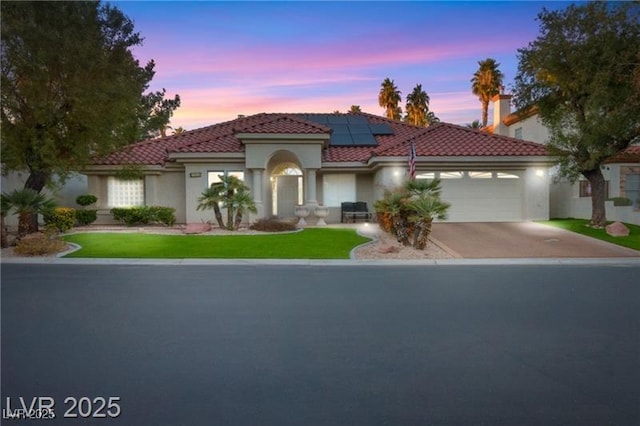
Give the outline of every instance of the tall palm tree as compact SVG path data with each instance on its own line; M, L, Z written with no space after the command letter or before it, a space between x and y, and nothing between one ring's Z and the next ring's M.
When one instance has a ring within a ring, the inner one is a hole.
M411 93L406 97L406 111L407 115L404 120L416 126L423 126L427 125L427 115L429 108L430 99L426 92L422 88L421 84L417 84Z
M426 125L427 127L433 124L441 122L440 121L440 119L432 112L434 111L428 111L426 118Z
M482 125L480 120L475 120L472 122L467 124L466 126L467 128L478 129L478 130L482 128Z
M502 86L504 75L498 68L500 64L493 58L488 58L478 62L479 68L474 74L471 80L472 86L472 93L478 97L482 106L482 127L487 126L488 118L488 108L491 98L500 93L500 87Z
M350 113L361 113L362 111L360 106L358 105L351 105L350 109L349 110Z
M401 101L401 93L395 85L393 80L387 78L382 82L379 94L379 105L385 109L385 116L390 119L396 120L400 120L402 112L401 107L398 106Z

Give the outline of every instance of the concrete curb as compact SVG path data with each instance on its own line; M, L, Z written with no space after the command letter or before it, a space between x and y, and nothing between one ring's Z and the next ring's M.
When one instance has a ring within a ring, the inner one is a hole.
M351 260L279 259L125 259L121 258L105 259L70 259L53 257L41 258L25 258L15 257L2 259L1 264L45 264L68 265L167 265L242 266L278 265L303 266L398 266L473 266L491 265L495 266L526 265L574 265L597 266L603 265L614 266L640 267L640 259L636 258L550 258L490 259L452 259L392 260L369 259L365 260Z

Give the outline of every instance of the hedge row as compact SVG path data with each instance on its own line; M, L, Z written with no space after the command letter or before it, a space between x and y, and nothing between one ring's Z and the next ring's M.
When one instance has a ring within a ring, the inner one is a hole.
M114 208L110 210L112 215L115 220L123 222L129 226L140 225L144 225L152 223L160 223L170 227L176 223L175 209L169 207L153 206L139 206L141 207L121 208Z

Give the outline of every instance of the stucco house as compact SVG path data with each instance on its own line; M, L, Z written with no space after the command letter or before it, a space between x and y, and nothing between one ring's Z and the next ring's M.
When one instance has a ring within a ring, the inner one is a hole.
M543 145L446 123L438 123L427 128L414 126L369 114L337 114L261 113L163 138L143 141L126 147L96 161L82 172L87 176L88 192L98 197L99 221L105 224L111 220L109 209L116 206L157 205L174 207L179 224L212 220L212 211L197 211L198 197L221 174L236 175L249 186L259 212L248 220L275 215L285 218L294 216L295 206L306 205L311 211L318 205L329 206L330 214L326 222L339 222L341 201L365 201L372 211L374 202L382 197L384 189L399 185L408 176L408 158L411 145L415 146L417 178L431 179L438 176L442 181L442 198L452 204L448 221L512 221L548 219L550 214L549 197L549 169L554 163ZM121 179L123 167L136 169L140 174L136 179Z
M632 206L615 206L613 201L606 201L606 213L607 219L621 221L640 225L640 145L629 146L624 152L607 161L602 170L607 186L607 198L623 197L631 200ZM541 122L535 108L522 115L511 111L511 95L500 94L493 98L493 124L486 129L494 134L532 141L543 144L549 140L549 131ZM572 184L565 179L554 178L551 182L550 193L550 216L558 218L569 217L591 219L591 192L589 183L585 178L581 178L577 183Z

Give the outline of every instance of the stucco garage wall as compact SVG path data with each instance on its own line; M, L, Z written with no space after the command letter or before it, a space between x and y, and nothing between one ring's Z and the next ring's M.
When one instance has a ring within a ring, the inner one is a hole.
M455 222L466 221L502 221L543 220L549 218L549 177L547 168L530 167L526 169L514 170L486 170L493 174L492 178L482 179L470 179L468 171L478 171L478 167L471 170L458 170L463 172L463 177L459 179L442 179L442 199L452 204L449 213L449 221ZM373 190L376 197L382 197L384 188L392 188L401 184L405 177L401 169L394 167L387 167L379 170L374 177ZM520 179L499 179L495 176L497 172L511 173L517 175Z

